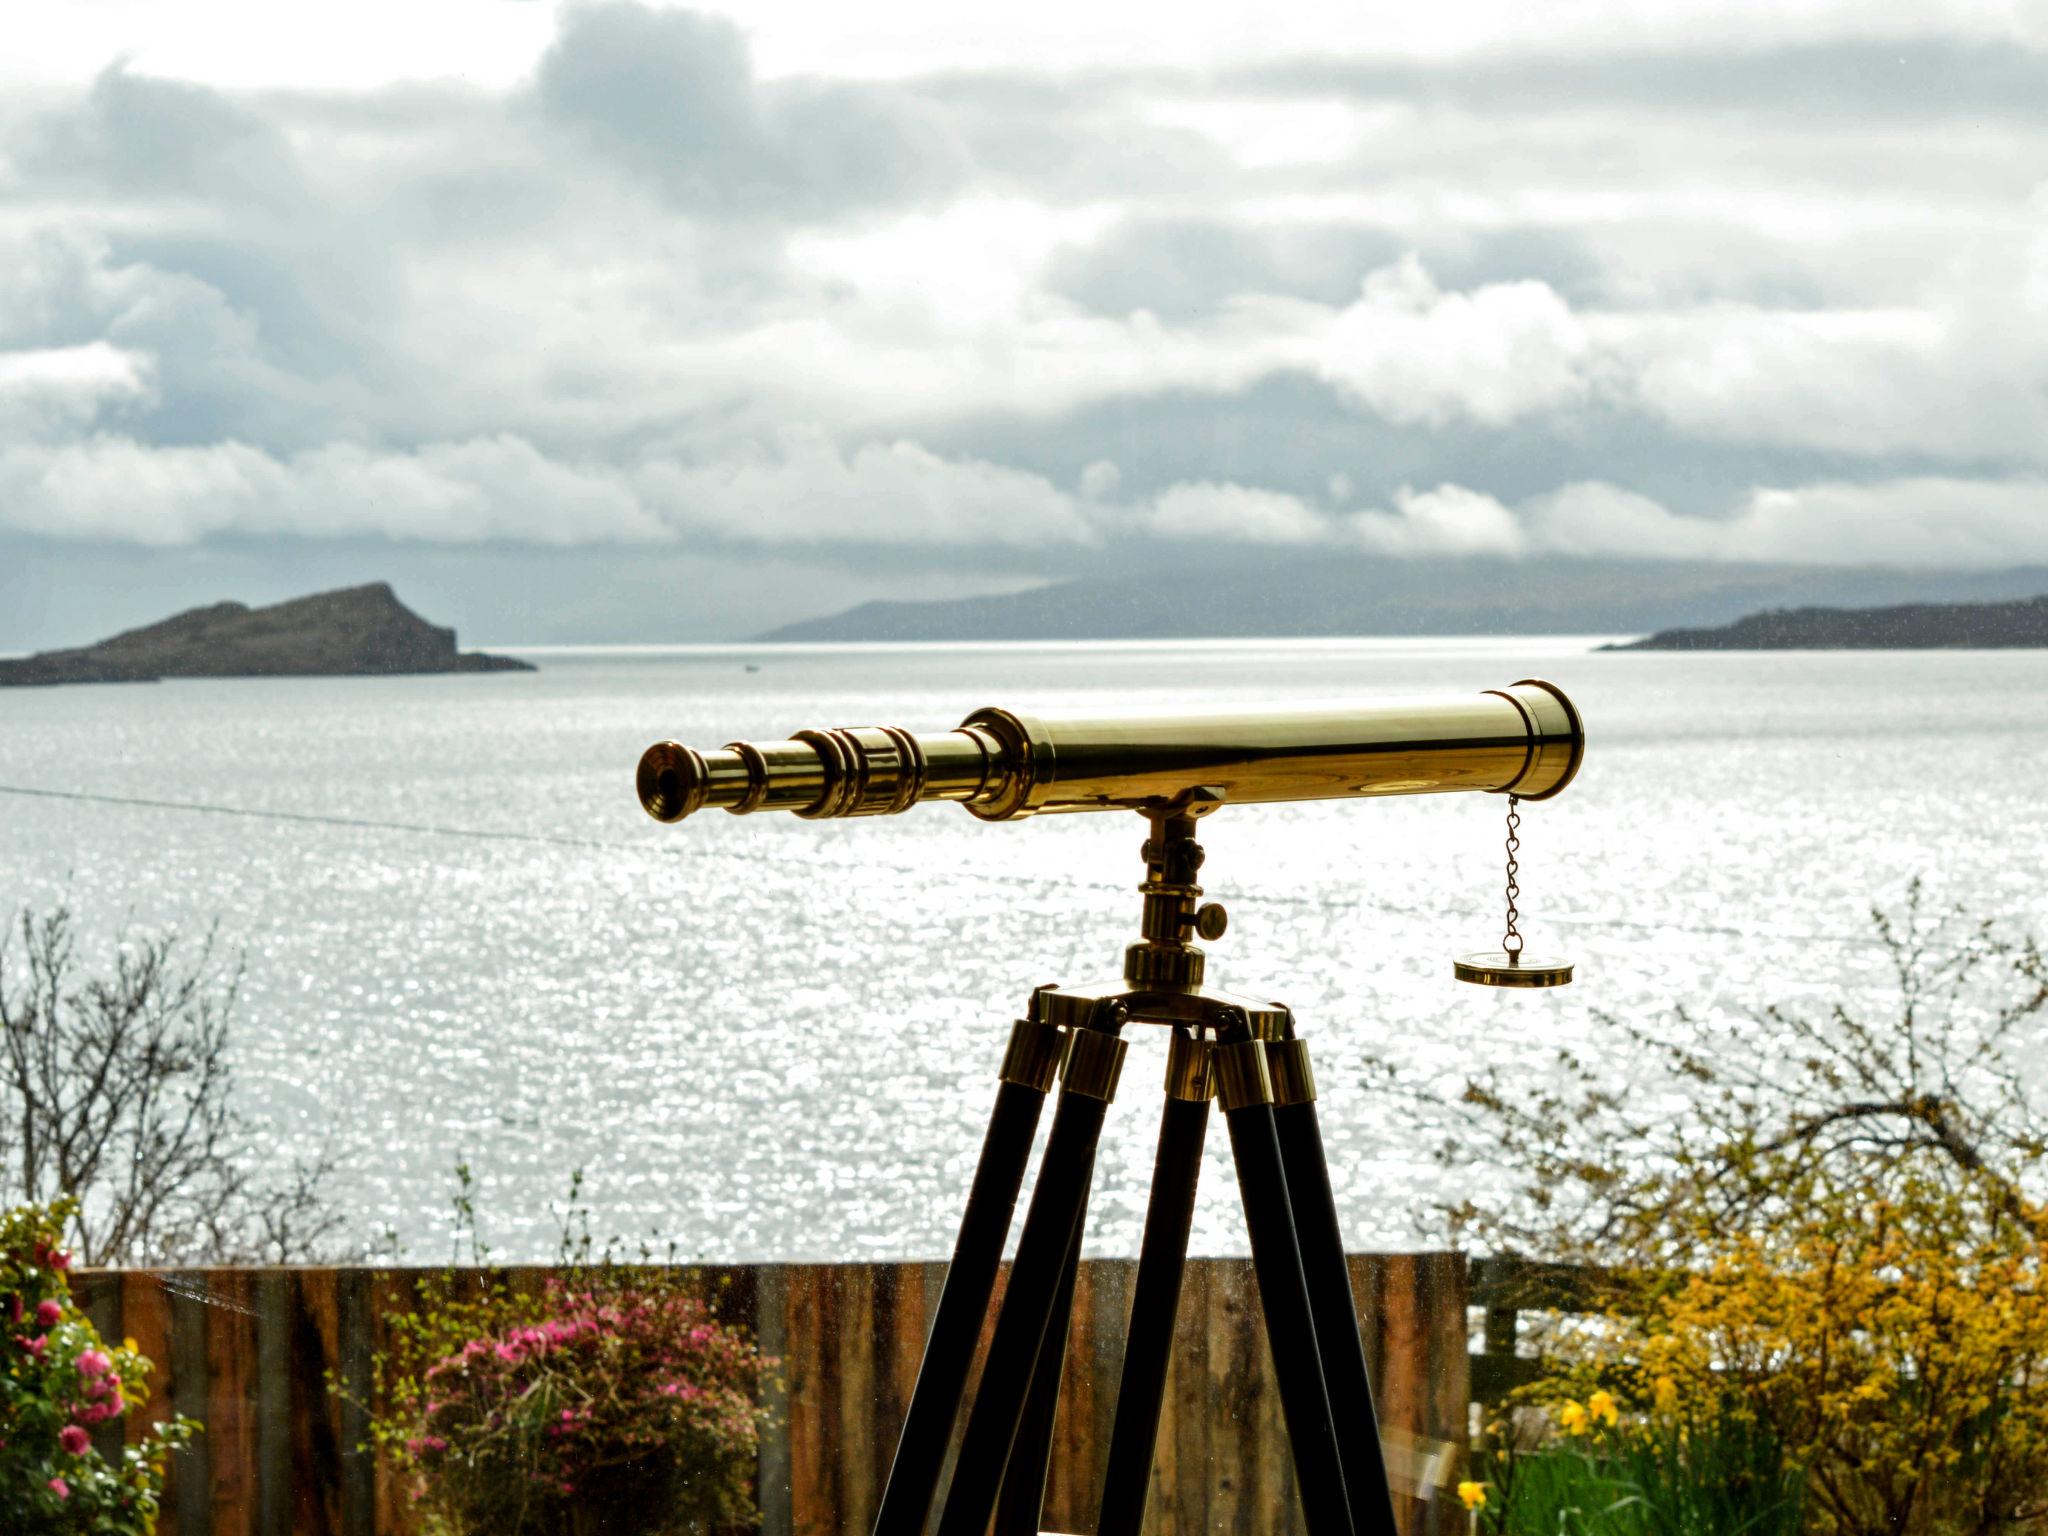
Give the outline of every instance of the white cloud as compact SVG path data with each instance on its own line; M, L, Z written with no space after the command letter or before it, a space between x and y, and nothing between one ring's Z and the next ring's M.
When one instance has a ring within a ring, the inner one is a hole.
M1107 501L1115 497L1122 484L1122 471L1112 460L1095 460L1084 466L1080 480L1081 496L1090 501Z
M1913 477L1866 484L1834 482L1756 491L1727 530L1729 546L1742 558L1960 568L2048 563L2048 477L2024 476L2001 480Z
M1036 295L1036 281L1049 256L1061 245L1092 241L1115 221L1115 209L1100 205L1070 209L1018 197L967 196L940 211L915 213L850 233L801 232L790 239L786 255L793 268L825 284L859 295L866 307L943 327L984 327L992 321L1019 316Z
M1159 98L1142 108L1145 121L1188 130L1210 139L1240 166L1259 170L1302 165L1341 165L1356 156L1367 136L1384 134L1411 123L1413 112L1405 103L1366 107L1334 98L1217 97L1205 96Z
M1677 515L1652 499L1611 484L1581 481L1531 499L1518 509L1529 549L1568 555L1967 569L2048 563L2048 476L2020 475L2000 478L1900 477L1860 483L1832 481L1754 490L1739 498L1723 517Z
M1690 437L1877 459L1909 452L1971 463L2002 458L2048 463L2047 316L2023 297L2020 275L2007 272L2003 327L1986 314L1984 293L1967 282L1933 292L1918 307L1790 309L1721 300L1681 308L1575 310L1549 285L1532 279L1446 294L1412 253L1366 278L1361 299L1329 319L1320 373L1360 406L1391 422L1437 427L1463 421L1496 428L1528 420L1568 420L1584 405L1637 413Z
M1563 556L1969 569L2048 562L2048 477L2022 476L2003 479L1908 477L1862 483L1832 482L1751 491L1718 516L1682 515L1639 493L1599 481L1574 482L1511 507L1493 496L1456 484L1398 491L1391 508L1329 514L1291 496L1238 485L1206 483L1174 486L1140 511L1141 524L1164 536L1279 545L1360 546L1395 556Z
M110 406L139 402L150 395L153 370L150 357L100 340L74 346L0 352L0 442L12 437L69 432L87 427Z
M926 546L996 544L1028 547L1093 543L1098 535L1075 499L1040 476L981 461L944 459L909 441L869 445L847 455L825 442L788 443L780 453L759 452L700 466L658 460L643 466L634 477L644 496L673 525L716 533L725 538L779 545L818 543Z
M1752 46L1830 38L1916 39L1940 34L1999 41L2048 40L2048 22L2022 0L1771 0L1563 0L1537 8L1511 0L1458 0L1426 6L1345 8L1307 2L1246 8L1067 0L997 10L935 0L878 0L856 7L735 0L697 0L693 8L726 14L751 30L762 69L769 74L908 76L934 71L1123 69L1136 57L1172 69L1217 70L1252 61L1355 57L1440 59L1475 54L1597 55L1648 46L1688 46L1741 37ZM393 82L456 78L503 86L528 71L552 32L551 6L490 0L353 0L349 6L280 7L265 0L191 0L172 8L153 0L99 0L91 6L47 6L35 11L23 45L0 56L0 78L43 81L79 78L101 67L111 47L134 53L147 65L219 84L249 87L309 86L359 90Z
M555 459L510 434L392 452L340 443L281 457L241 443L168 448L102 435L53 447L17 444L0 450L0 526L49 536L177 546L215 535L375 536L446 544L497 540L546 545L658 542L707 533L727 542L777 547L812 544L901 546L1089 544L1099 537L1077 500L1037 475L979 461L944 459L911 442L871 444L848 454L820 441L796 442L696 464L653 455L624 468Z
M1906 310L1769 311L1752 305L1712 304L1685 313L1602 316L1593 323L1635 405L1687 433L1729 441L1792 446L1860 456L1923 453L1964 460L2013 455L2039 462L2048 457L2048 395L2035 382L2048 368L2048 340L2037 331L2018 347L1972 333L1961 325L1957 304Z
M101 435L52 447L18 444L0 450L0 525L49 537L123 540L162 547L190 543L214 535L384 536L392 539L460 543L502 539L546 544L667 539L671 534L607 468L583 469L549 460L525 440L510 436L430 445L408 452L377 451L351 444L333 444L286 457L234 442L195 447L146 445L125 437Z
M1585 329L1562 298L1546 284L1534 280L1485 285L1469 293L1444 294L1412 253L1365 278L1360 299L1334 317L1320 365L1323 377L1379 415L1396 422L1438 425L1462 417L1496 427L1528 415L1574 405L1588 395L1591 345Z
M105 432L53 445L19 441L0 446L0 527L50 537L178 546L217 536L377 537L427 543L623 544L701 542L779 550L838 545L903 550L1005 546L1018 550L1085 547L1134 536L1200 544L1374 550L1393 556L1569 556L1979 568L2048 562L2048 477L1900 477L1861 483L1829 481L1750 491L1718 516L1678 515L1651 498L1604 481L1577 481L1514 505L1458 483L1398 490L1389 508L1333 512L1284 492L1230 482L1179 482L1150 497L1121 501L1107 463L1091 465L1077 496L1034 474L981 460L942 457L911 441L877 442L847 452L817 438L792 438L697 462L651 453L623 467L554 457L519 436L500 435L392 451L341 442L283 456L240 443L161 447ZM103 360L65 365L94 380L125 377Z
M1393 514L1370 512L1355 515L1351 529L1366 544L1397 554L1520 554L1526 546L1526 536L1515 514L1493 497L1455 484L1444 484L1422 493L1403 486L1396 494Z
M1602 50L1711 37L1705 0L1675 19L1613 0L1507 17L1499 5L1374 19L1386 109L1358 106L1379 75L1346 71L1357 21L1306 8L1257 23L1202 17L1169 40L1221 65L1072 81L1014 72L881 86L850 83L871 47L902 61L997 35L972 12L885 9L859 20L741 17L741 29L617 3L558 16L524 6L526 52L464 84L360 95L249 90L262 56L290 40L253 17L244 77L218 94L150 72L213 54L144 51L130 68L0 108L0 524L91 537L191 543L221 534L893 547L898 571L950 564L932 551L1003 546L1006 569L1071 569L1023 554L1148 540L1356 549L1817 558L1811 551L1986 563L2033 547L2048 462L2048 130L1998 93L2034 69L2025 59L1927 131L1943 61L1978 57L1961 43L1900 59L1914 113L1897 122L1869 77L1867 37L1815 82L1825 110L1728 111L1745 59L1702 52L1723 83L1692 100L1680 65L1648 60L1675 100ZM1908 10L1740 0L1762 40L1897 30ZM1097 8L1003 23L1036 45L1105 58L1132 22ZM1674 451L1718 519L1678 515L1621 484ZM1512 52L1553 27L1573 84L1552 91L1523 57L1497 110L1483 90ZM1112 296L1084 304L1060 263L1087 252L1127 263ZM1945 13L1945 37L2006 35L1989 2ZM1318 45L1256 80L1234 67L1289 37ZM155 13L117 0L95 48L110 49ZM460 46L440 21L422 23L408 56ZM1487 491L1533 482L1560 488L1512 505ZM1117 231L1165 228L1188 237L1119 245ZM1508 25L1466 78L1453 61ZM366 36L405 10L368 0ZM1756 63L1823 70L1828 60L1761 56Z
M1316 543L1329 539L1331 528L1327 518L1292 495L1233 484L1201 482L1177 484L1162 492L1142 514L1142 526L1161 537L1197 541L1278 545Z
M1651 498L1605 482L1589 481L1569 484L1525 503L1522 509L1530 540L1547 551L1569 555L1612 556L1636 553L1672 558L1725 558L1729 543L1726 523L1676 515Z
M1117 320L1078 312L1071 306L1039 294L1017 309L971 314L955 306L955 295L902 296L882 306L830 300L724 335L672 344L661 355L674 376L687 379L695 392L727 408L742 410L764 431L793 419L873 431L904 420L962 420L997 414L1045 418L1107 400L1177 390L1217 395L1241 391L1277 373L1311 366L1328 310L1298 301L1255 298L1234 301L1199 324L1171 327L1143 310Z

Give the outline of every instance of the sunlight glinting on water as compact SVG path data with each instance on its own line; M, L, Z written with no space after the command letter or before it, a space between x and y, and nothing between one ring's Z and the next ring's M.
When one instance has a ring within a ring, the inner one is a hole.
M0 897L76 907L89 946L131 924L200 934L211 922L248 963L235 1047L243 1091L272 1155L335 1151L334 1194L365 1239L390 1224L415 1260L443 1257L454 1160L477 1169L484 1236L505 1257L546 1257L556 1240L549 1208L581 1166L598 1228L708 1259L938 1257L948 1253L1009 1021L1038 982L1110 979L1136 926L1139 820L1089 815L985 827L951 806L850 823L708 816L663 829L639 812L630 788L639 750L660 735L702 745L848 723L943 728L984 702L1039 707L1485 689L1535 673L1565 685L1586 714L1590 750L1578 785L1524 814L1521 904L1532 946L1571 952L1581 980L1555 995L1492 994L1451 982L1449 957L1499 938L1501 800L1478 795L1228 809L1205 826L1205 887L1233 916L1209 963L1218 984L1287 1001L1312 1044L1347 1236L1355 1247L1440 1242L1435 1205L1489 1174L1434 1166L1435 1116L1365 1085L1371 1057L1446 1100L1469 1067L1542 1075L1557 1045L1593 1039L1596 1010L1645 1019L1680 1003L1727 1018L1737 1049L1768 1047L1738 1021L1751 1005L1883 996L1865 911L1924 876L1934 897L2046 928L2047 659L2037 652L1610 656L1552 636L1540 640L536 651L533 676L212 682L14 692L0 700L0 784L408 824L405 831L0 795ZM1156 1126L1163 1042L1137 1036L1098 1166L1089 1250L1135 1253ZM1193 1244L1198 1253L1244 1250L1234 1180L1213 1135ZM421 826L535 834L581 843L437 837Z

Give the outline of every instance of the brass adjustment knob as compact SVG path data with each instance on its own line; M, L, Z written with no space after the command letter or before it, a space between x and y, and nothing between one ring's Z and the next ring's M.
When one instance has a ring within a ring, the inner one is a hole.
M1195 915L1195 928L1202 938L1212 942L1221 938L1228 928L1228 913L1220 903L1211 902L1200 906Z

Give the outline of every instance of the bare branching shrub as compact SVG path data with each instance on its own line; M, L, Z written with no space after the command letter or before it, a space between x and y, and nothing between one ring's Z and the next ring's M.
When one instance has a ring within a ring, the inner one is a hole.
M211 936L189 956L174 937L136 936L123 943L105 974L83 975L70 914L62 907L40 918L24 909L12 930L0 930L0 1204L46 1204L68 1194L79 1201L72 1239L85 1264L290 1261L316 1256L340 1226L319 1195L325 1162L270 1171L254 1167L250 1124L234 1102L229 1040L241 971L219 960Z
M1702 1219L1734 1229L1782 1214L1790 1193L1817 1179L1830 1187L1934 1176L1952 1188L1967 1180L2019 1205L2048 1197L2036 1180L2048 1166L2048 1072L2022 1070L2040 1055L2048 1023L2048 969L2035 939L2002 935L1997 924L1956 910L1930 914L1916 881L1899 913L1871 913L1897 993L1883 1017L1868 1017L1840 1000L1816 1011L1772 1004L1734 1023L1703 1018L1684 1008L1644 1023L1596 1015L1619 1049L1593 1063L1560 1049L1550 1084L1511 1081L1495 1068L1466 1081L1463 1115L1438 1154L1448 1167L1503 1162L1515 1172L1516 1187L1502 1199L1469 1201L1451 1211L1455 1227L1499 1251L1647 1267L1685 1256Z

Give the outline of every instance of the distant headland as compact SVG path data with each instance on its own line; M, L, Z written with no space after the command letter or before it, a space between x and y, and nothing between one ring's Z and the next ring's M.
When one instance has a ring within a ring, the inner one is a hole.
M1807 607L1759 612L1716 628L1668 629L1637 641L1603 646L1602 650L1711 650L2030 648L2048 647L2048 594L2015 601L1975 603L1925 603L1861 609Z
M1678 626L1719 626L1756 612L1819 604L1851 610L1890 604L2000 604L2048 591L2048 566L1952 572L1874 567L1769 565L1700 560L1637 559L1560 555L1403 557L1321 551L1312 556L1236 554L1229 563L1092 574L1020 591L958 598L868 602L839 613L785 625L757 638L779 642L931 642L1379 636L1641 635Z
M414 674L535 670L529 663L507 657L457 651L455 630L430 624L401 603L388 583L381 582L302 597L260 609L230 601L192 610L85 647L0 662L0 686L153 681L169 678L203 678Z

